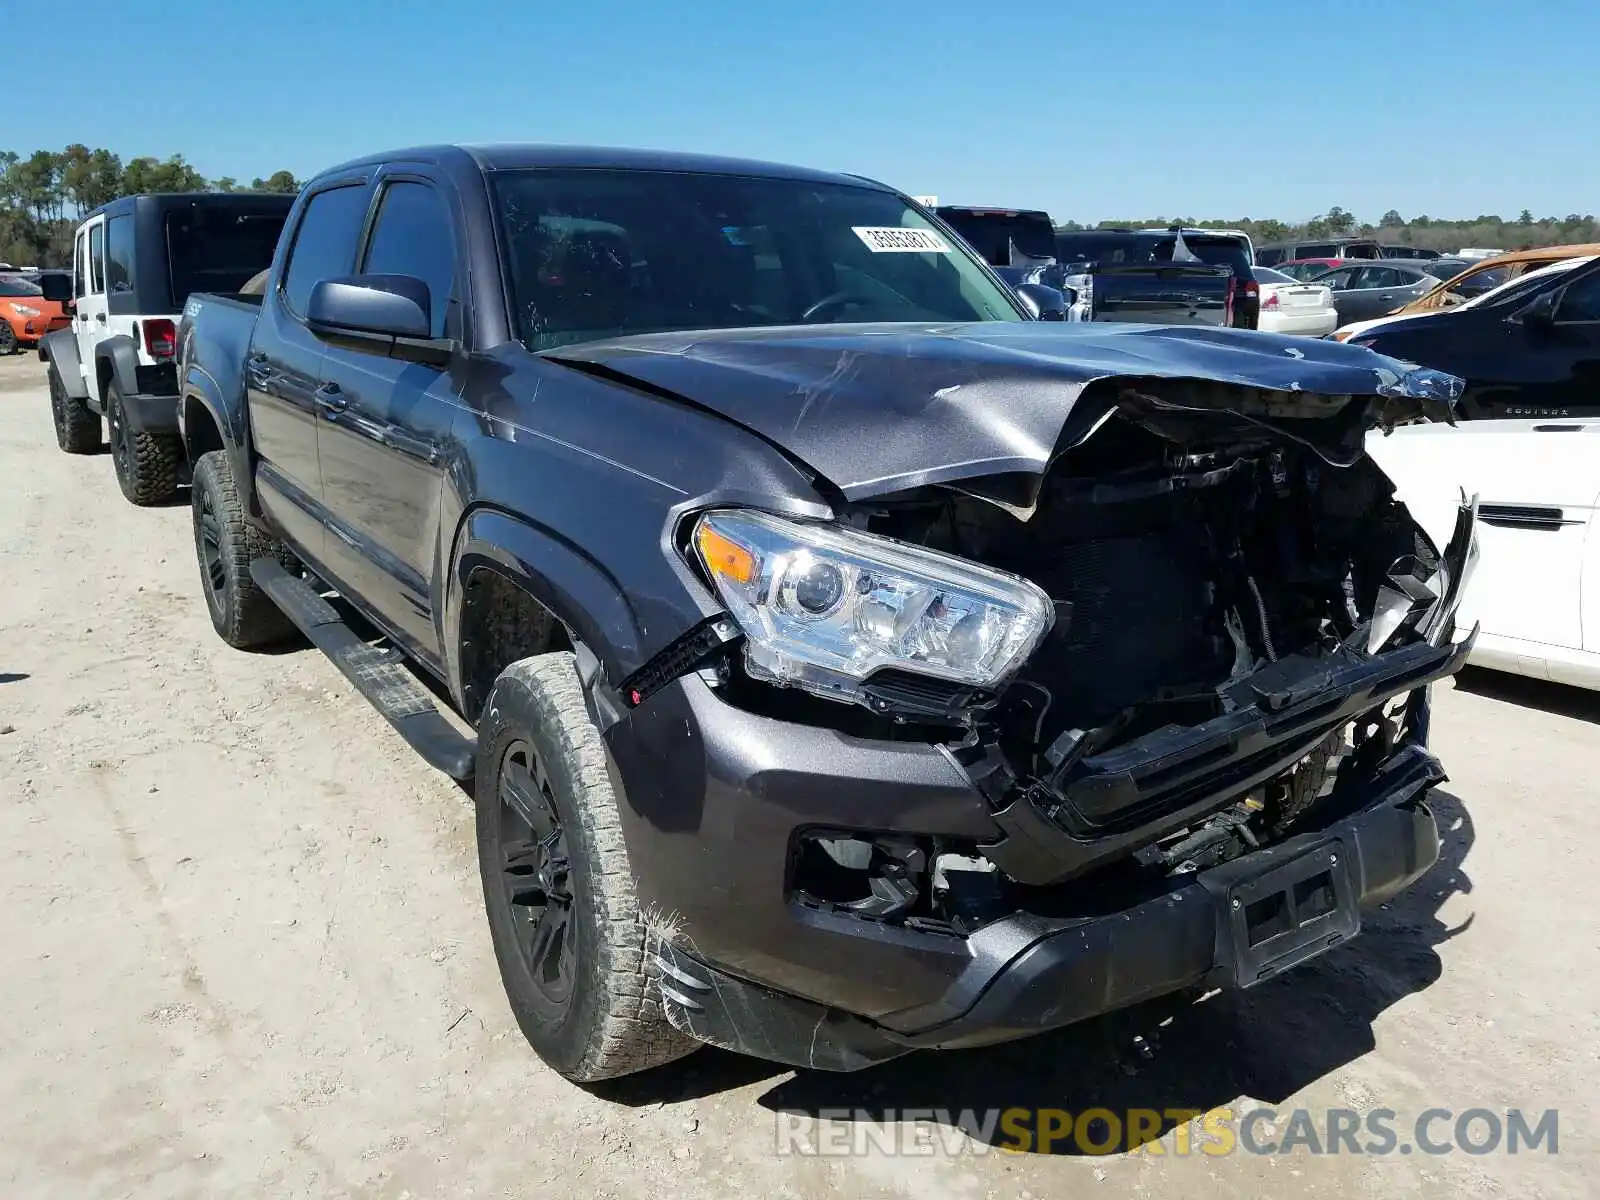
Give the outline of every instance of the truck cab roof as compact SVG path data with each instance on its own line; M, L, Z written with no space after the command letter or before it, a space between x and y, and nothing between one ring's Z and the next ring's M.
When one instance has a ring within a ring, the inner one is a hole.
M650 170L787 179L872 187L887 191L896 190L864 177L757 160L680 152L613 147L527 143L496 144L437 144L398 149L353 159L320 173L312 183L322 178L348 172L354 168L412 162L435 165L451 173L466 172L488 173L540 168Z

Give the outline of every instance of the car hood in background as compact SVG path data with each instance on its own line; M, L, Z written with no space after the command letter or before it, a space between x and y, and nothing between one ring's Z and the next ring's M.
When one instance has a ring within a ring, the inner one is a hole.
M725 416L810 466L852 501L924 485L1002 475L1041 477L1056 452L1086 438L1117 404L1119 389L1101 389L1094 404L1077 404L1087 387L1102 379L1194 381L1230 385L1230 390L1195 388L1185 393L1183 408L1232 411L1303 441L1334 463L1361 457L1366 428L1421 417L1450 420L1462 381L1335 342L1218 328L1031 322L940 325L832 325L645 334L544 351L544 358L660 392ZM1350 409L1349 396L1374 399Z

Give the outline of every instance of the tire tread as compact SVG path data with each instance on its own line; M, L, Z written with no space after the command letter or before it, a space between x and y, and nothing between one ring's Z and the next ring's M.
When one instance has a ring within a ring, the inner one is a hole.
M587 712L572 654L562 651L525 659L508 666L498 679L486 705L478 768L481 847L485 806L500 804L491 782L498 779L498 762L484 762L503 742L495 735L509 717L530 719L554 741L571 786L571 814L580 825L581 838L568 837L568 856L584 855L591 892L576 899L592 906L599 944L586 963L588 979L578 983L569 1020L580 1020L577 1051L568 1061L550 1064L571 1080L588 1083L646 1070L679 1059L699 1048L699 1043L670 1025L663 1010L649 951L651 933L641 912L603 743ZM508 981L508 994L520 1025L543 1054L530 1025L537 1024ZM506 976L505 955L497 935L495 948ZM486 897L493 885L484 855Z
M214 626L224 641L235 648L248 649L285 642L298 634L291 621L255 583L248 570L253 559L272 556L288 564L294 560L283 544L246 519L226 450L206 452L194 465L192 496L197 558ZM215 495L217 514L223 527L222 550L225 575L224 611L220 614L211 606L199 531L202 494L207 489Z

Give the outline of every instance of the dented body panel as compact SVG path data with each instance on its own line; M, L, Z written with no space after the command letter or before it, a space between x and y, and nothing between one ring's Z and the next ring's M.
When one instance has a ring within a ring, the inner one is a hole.
M1320 433L1324 451L1347 462L1361 454L1360 432L1384 420L1451 417L1451 378L1329 342L1234 330L1039 322L932 327L878 326L736 330L632 337L549 352L558 361L595 365L720 414L807 463L850 500L921 486L1012 472L1039 476L1057 451L1087 435L1117 399L1115 386L1085 412L1080 402L1095 384L1154 380L1205 383L1239 391L1196 403L1241 407L1252 392L1260 415L1268 418L1274 404L1301 405L1335 416L1354 400L1360 419Z

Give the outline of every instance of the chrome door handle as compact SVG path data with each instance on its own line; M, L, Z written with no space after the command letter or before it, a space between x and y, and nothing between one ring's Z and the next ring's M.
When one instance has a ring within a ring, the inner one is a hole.
M336 416L347 408L349 403L348 398L344 396L338 384L334 382L328 382L318 387L314 394L317 402L329 416Z

